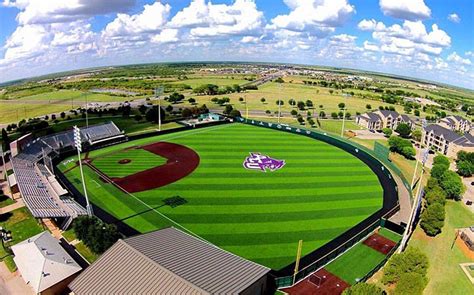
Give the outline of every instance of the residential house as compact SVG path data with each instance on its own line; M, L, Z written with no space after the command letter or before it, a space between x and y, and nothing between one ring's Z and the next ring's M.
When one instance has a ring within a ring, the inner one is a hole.
M471 128L471 124L470 124L469 120L466 119L459 116L453 115L440 119L438 124L453 131L457 131L462 133L469 132Z
M433 124L426 126L422 132L422 144L426 146L432 150L439 152L449 157L455 158L458 152L462 150L469 152L474 152L474 136L468 133L461 135L457 133L450 129L444 127L438 124Z
M381 130L385 128L396 129L400 123L407 123L411 128L415 127L413 121L406 115L400 115L397 111L381 110L377 110L377 111L365 113L360 115L356 117L356 123L361 126L362 126L371 130Z

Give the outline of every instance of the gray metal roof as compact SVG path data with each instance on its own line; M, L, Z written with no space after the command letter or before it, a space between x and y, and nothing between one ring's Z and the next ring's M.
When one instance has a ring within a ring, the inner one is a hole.
M381 120L380 116L374 113L374 112L371 112L364 114L365 115L369 118L371 122L376 122Z
M67 252L63 249L58 240L53 237L49 232L43 232L39 234L13 246L12 249L15 255L14 260L23 278L33 289L37 293L41 292L58 283L78 272L82 269Z
M183 280L194 290L200 293L223 294L238 294L250 286L256 281L268 273L270 269L230 253L204 241L174 228L164 229L133 237L118 242L95 263L69 285L76 294L90 294L89 292L96 294L101 290L113 293L109 288L118 282L122 285L131 285L126 289L133 293L140 293L135 288L142 288L146 286L158 288L159 293L183 293L176 290L175 283L168 283L172 280ZM174 274L175 278L169 278L165 280L158 275L150 279L144 269L144 265L153 265L157 268L163 269ZM131 256L136 257L138 252L142 255L142 259L130 259ZM119 244L124 244L129 247L121 246L121 251L115 251ZM123 288L120 293L126 293ZM167 285L169 289L165 289Z
M474 146L474 137L471 135L467 133L463 135L459 135L459 134L449 129L443 127L437 124L428 125L425 129L426 132L432 132L437 135L441 137L441 134L446 141L455 143L461 146L471 147Z

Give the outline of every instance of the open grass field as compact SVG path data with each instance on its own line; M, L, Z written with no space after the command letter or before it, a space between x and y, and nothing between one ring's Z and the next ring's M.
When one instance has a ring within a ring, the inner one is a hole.
M12 241L8 245L12 245L16 244L37 234L43 231L42 227L40 226L30 213L26 207L23 207L7 213L0 215L0 226L12 232ZM13 260L13 256L11 256L0 246L0 260L3 260L11 272L17 269Z
M453 245L456 229L474 225L474 214L460 202L448 201L446 204L446 217L444 226L441 234L433 238L425 235L422 229L418 226L409 243L409 247L415 247L419 249L427 255L429 260L429 265L428 274L429 282L425 289L424 294L451 294L455 295L474 294L474 286L465 275L459 265L461 263L472 262L460 249L457 245Z
M190 175L175 182L152 190L126 194L112 184L102 182L97 174L85 166L85 172L91 201L119 219L141 232L146 232L170 225L187 230L233 253L275 269L279 269L294 261L298 240L303 239L303 255L323 245L363 220L382 207L383 190L375 174L359 159L331 145L299 135L239 124L231 124L187 131L133 141L91 152L88 156L95 161L106 158L112 153L134 146L145 145L161 141L183 145L194 150L200 157L200 164ZM250 152L258 152L287 162L282 169L265 173L254 170L245 170L243 162ZM163 199L177 195L187 200L187 204L173 208L163 205ZM64 174L81 191L79 168L75 168ZM61 170L67 170L71 166L59 164Z

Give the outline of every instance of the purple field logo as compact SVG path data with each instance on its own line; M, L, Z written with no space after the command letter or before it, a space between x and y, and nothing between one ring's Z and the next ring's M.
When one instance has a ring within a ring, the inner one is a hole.
M278 160L259 153L250 153L250 156L246 157L246 158L243 163L244 168L251 170L259 170L263 172L267 172L267 169L271 171L279 170L280 169L285 165L285 161L283 160Z

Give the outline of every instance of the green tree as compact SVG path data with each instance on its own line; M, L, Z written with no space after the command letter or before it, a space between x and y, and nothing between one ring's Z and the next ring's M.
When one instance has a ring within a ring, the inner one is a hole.
M444 205L446 201L446 194L442 188L438 185L436 185L431 188L427 190L425 195L426 203L427 206L437 203Z
M293 116L295 116L299 113L297 111L293 109L294 110L291 110L290 114Z
M239 110L235 109L234 108L231 112L230 110L229 116L234 117L234 118L237 117L241 117L241 114Z
M419 250L415 248L409 248L404 252L397 254L393 255L384 268L384 275L381 281L385 284L389 284L396 283L400 280L401 275L407 273L415 273L420 275L424 277L427 273L428 265L428 259L426 255Z
M431 236L435 236L440 233L444 225L445 213L445 209L443 204L438 203L434 203L425 208L425 209L421 215L420 225L427 235Z
M457 173L462 176L465 177L469 177L473 175L474 173L474 164L468 161L460 161L456 163L457 167Z
M300 110L304 110L305 108L305 103L302 101L298 101L297 104L298 109Z
M326 118L326 115L324 111L320 111L319 116L319 117L324 118Z
M296 101L293 99L289 99L288 104L289 102L289 106L290 104L293 108L296 104Z
M226 105L224 109L223 113L229 115L230 113L233 109L232 105Z
M463 194L465 189L460 176L456 173L448 170L449 171L445 171L441 178L440 183L440 185L446 193L447 197L450 198L454 199L458 201L461 200L462 194Z
M338 104L339 109L344 109L345 107L345 103L342 102Z
M392 129L388 128L383 128L382 131L384 133L385 137L389 137L391 136L393 132Z
M443 175L449 168L449 166L442 164L436 164L432 166L431 172L431 176L437 179L441 179Z
M450 163L450 160L446 157L443 155L438 154L440 155L435 156L433 160L433 165L440 164L441 164L445 165L449 167Z
M400 134L400 136L404 138L408 138L411 132L411 129L408 124L404 123L400 123L397 127L395 131Z
M4 127L1 132L2 134L2 138L3 150L6 151L10 150L10 142L11 142L8 134Z
M191 110L191 109L188 108L184 108L181 113L182 117L187 118L192 117L193 113Z
M188 101L190 104L195 104L196 102L197 101L193 98L189 98Z
M158 120L158 106L153 106L153 108L152 108L147 111L145 116L147 121L152 122L157 122ZM162 122L165 118L165 112L162 108L160 111L161 118Z
M411 136L414 140L420 142L422 137L422 133L421 130L417 129L415 130L413 130Z
M338 113L334 112L333 113L332 111L331 116L333 119L337 119L338 117Z
M369 104L366 104L366 108L367 110L371 110L372 108L373 107Z
M313 106L314 106L312 101L310 100L306 100L306 106L309 108L313 108Z
M266 99L262 97L260 100L263 104L264 103L266 102Z
M284 80L280 77L278 77L278 78L274 80L274 82L279 83L284 83Z
M360 282L355 285L351 286L343 291L342 295L380 295L384 294L383 290L379 287L373 284L366 283L364 282Z
M393 295L419 295L423 294L423 291L426 286L427 282L427 278L421 274L415 273L407 273L402 274L396 286Z
M284 101L282 100L277 100L276 103L277 107L278 105L283 106L284 105Z
M142 115L138 114L137 113L134 117L134 119L138 122L142 120L143 119Z

